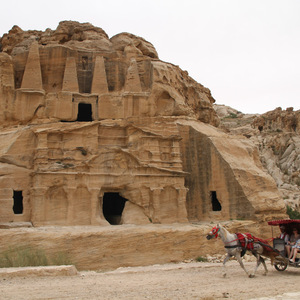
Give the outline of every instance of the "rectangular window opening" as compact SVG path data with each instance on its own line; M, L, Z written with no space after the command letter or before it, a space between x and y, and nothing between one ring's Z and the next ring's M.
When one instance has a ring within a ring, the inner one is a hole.
M22 191L18 191L14 190L13 193L13 208L14 214L22 214L23 212L23 195Z
M219 201L217 197L217 195L216 191L211 191L210 194L211 192L211 196L212 210L215 211L221 211L222 209L221 203Z

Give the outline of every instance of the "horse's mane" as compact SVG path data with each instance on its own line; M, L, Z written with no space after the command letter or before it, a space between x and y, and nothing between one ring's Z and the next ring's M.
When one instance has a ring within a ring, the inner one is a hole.
M225 227L220 224L217 224L217 226L220 230L221 232L222 230L225 239L229 236L232 235L230 236L234 235L234 233L230 233Z

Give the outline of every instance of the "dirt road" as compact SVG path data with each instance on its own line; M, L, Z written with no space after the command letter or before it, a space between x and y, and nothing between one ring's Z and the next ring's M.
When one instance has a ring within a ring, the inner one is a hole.
M262 267L258 271L256 277L251 279L247 277L236 261L229 261L228 266L227 278L222 278L222 267L220 263L188 263L157 265L143 267L121 268L108 272L80 272L75 276L45 277L28 277L0 278L0 299L32 300L43 299L100 299L104 300L141 299L201 299L205 300L220 299L251 299L263 297L269 297L266 299L300 299L299 281L300 277L300 269L290 268L283 272L278 272L268 264L269 274L263 277ZM248 269L254 268L255 262L244 263ZM285 293L291 293L284 296L274 297Z

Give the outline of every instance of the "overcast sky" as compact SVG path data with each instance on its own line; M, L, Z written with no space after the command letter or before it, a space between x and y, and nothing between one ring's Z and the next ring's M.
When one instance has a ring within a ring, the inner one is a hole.
M217 104L225 104L245 113L263 113L280 106L284 109L294 106L294 110L300 110L300 0L147 0L100 0L70 1L66 0L36 1L13 0L15 1L1 1L0 36L7 32L16 24L24 30L34 29L41 30L48 28L55 29L61 20L71 20L91 23L95 26L100 27L111 37L122 32L128 32L143 37L154 45L161 60L173 63L188 71L191 77L210 89Z

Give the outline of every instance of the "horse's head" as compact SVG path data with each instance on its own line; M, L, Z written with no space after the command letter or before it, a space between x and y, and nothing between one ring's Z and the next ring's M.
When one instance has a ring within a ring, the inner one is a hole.
M207 240L209 240L213 238L217 238L219 235L220 228L218 223L218 225L214 227L213 227L211 231L209 232L207 236L206 235Z

